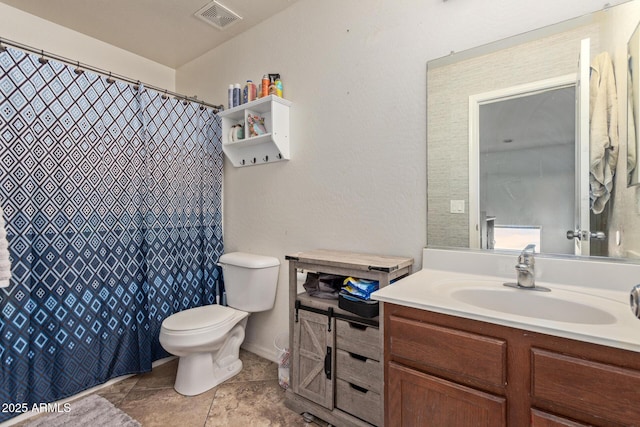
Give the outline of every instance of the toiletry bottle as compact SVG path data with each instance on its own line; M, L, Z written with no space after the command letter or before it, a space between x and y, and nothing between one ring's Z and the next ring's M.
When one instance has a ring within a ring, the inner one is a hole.
M263 75L261 85L262 83L261 90L261 97L265 97L269 95L269 90L270 82L268 77L265 73L265 75Z
M257 99L257 88L256 84L249 80L249 96L248 94L249 101L253 101Z
M228 88L228 107L229 109L234 107L234 98L233 94L234 88L233 84L230 84Z
M269 87L269 95L276 95L277 97L277 88L274 79L271 79Z
M279 78L275 80L275 83L277 91L277 96L282 97L283 97L283 87L282 82Z
M257 92L255 84L251 80L247 80L243 90L243 103L251 102L252 101L256 99Z
M239 82L234 85L234 90L233 95L234 99L233 100L234 107L237 106L239 106L241 103L241 90Z

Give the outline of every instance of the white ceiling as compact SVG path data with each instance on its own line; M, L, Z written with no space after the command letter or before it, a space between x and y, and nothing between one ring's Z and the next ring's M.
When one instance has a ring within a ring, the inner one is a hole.
M0 0L0 2L134 53L175 69L192 60L293 4L296 0L219 0L219 2L242 17L242 20L221 31L193 15L212 0Z
M562 88L525 96L484 104L480 108L480 151L484 153L511 150L520 150L562 144L575 144L575 109L576 97L575 86Z

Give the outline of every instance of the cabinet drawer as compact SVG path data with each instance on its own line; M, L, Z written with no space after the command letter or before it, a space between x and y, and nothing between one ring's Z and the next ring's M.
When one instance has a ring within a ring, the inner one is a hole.
M379 329L375 327L358 324L340 319L336 319L336 347L343 350L378 361L382 360L383 354Z
M534 427L588 427L588 425L580 423L550 414L540 411L533 409L531 411L531 426Z
M336 352L336 377L371 391L381 394L383 390L382 383L382 363L375 360L369 359L338 349Z
M550 409L556 413L561 413L567 409L623 425L627 425L632 420L640 420L640 408L637 404L640 400L640 372L615 366L534 348L530 350L532 355L532 374L531 395L536 401L536 405Z
M506 386L506 356L507 344L505 340L490 337L399 317L391 315L389 319L390 349L390 358L400 362L407 361L421 366L421 369L428 371L435 369L441 374L446 373L452 374L456 380L470 378L483 383L502 388Z
M336 379L336 407L344 411L375 425L382 425L382 411L383 403L380 394L374 392L357 386L341 379Z

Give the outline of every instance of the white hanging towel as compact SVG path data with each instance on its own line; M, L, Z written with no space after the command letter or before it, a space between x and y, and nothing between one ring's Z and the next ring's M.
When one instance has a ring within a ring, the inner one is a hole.
M619 140L618 127L618 109L615 77L612 62L610 56L606 51L595 57L591 65L590 86L590 190L591 207L594 213L598 214L602 212L611 195L618 156L618 144Z
M8 242L6 238L6 234L5 223L1 206L0 208L0 287L5 287L9 286L11 275L11 266L9 257Z

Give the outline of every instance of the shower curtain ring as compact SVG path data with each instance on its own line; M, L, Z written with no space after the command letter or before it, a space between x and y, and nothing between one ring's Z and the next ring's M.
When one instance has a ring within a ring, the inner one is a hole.
M165 93L161 96L161 98L166 100L167 99L168 99L167 91L169 90L165 89Z
M78 60L77 65L77 66L75 70L74 71L75 74L79 75L83 73L84 73L84 69L83 71L80 67L80 64Z
M115 79L112 78L112 72L109 72L109 77L106 79L107 83L111 84L115 83Z
M44 56L44 52L45 51L41 50L41 56L38 60L39 63L43 65L48 63L49 61Z

